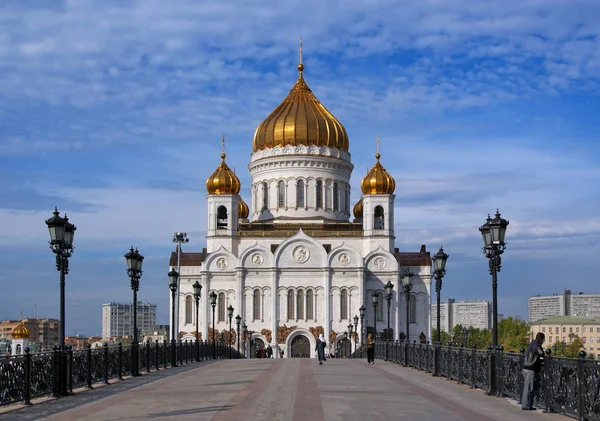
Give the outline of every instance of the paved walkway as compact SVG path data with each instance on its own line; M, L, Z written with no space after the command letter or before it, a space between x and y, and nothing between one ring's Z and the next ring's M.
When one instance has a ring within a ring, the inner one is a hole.
M241 420L260 421L274 420L307 421L392 420L405 419L458 421L463 420L566 420L567 418L554 414L544 414L540 411L522 411L517 403L512 400L486 396L483 392L398 365L377 361L374 366L368 366L364 360L329 360L320 367L314 359L264 359L260 360L222 360L166 370L87 391L83 391L72 396L45 402L0 414L0 420L22 421L31 420L87 420L91 421L142 420Z

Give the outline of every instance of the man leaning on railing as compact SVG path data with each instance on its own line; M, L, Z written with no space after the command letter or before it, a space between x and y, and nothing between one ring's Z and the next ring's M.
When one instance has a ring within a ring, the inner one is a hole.
M544 353L542 345L544 343L545 337L544 333L539 332L534 340L529 345L523 365L523 378L524 376L523 392L521 400L521 404L522 410L533 410L537 409L533 405L534 398L537 386L536 376L541 370Z

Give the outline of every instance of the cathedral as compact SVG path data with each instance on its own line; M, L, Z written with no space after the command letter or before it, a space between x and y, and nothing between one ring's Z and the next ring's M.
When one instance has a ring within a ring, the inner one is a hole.
M369 330L387 334L395 340L404 338L408 324L410 340L428 340L430 333L430 311L431 257L424 245L416 252L399 251L395 246L394 218L395 180L383 167L378 149L371 169L359 184L363 195L353 207L350 201L350 180L353 167L349 150L349 137L343 125L315 96L303 77L304 66L300 60L297 80L287 96L256 129L248 168L252 179L249 206L239 194L241 186L238 178L226 163L226 153L221 153L221 162L206 181L208 213L206 247L200 252L181 252L179 263L177 253L171 255L170 268L180 272L179 310L175 328L182 340L194 340L196 329L195 304L192 285L197 281L202 285L198 331L201 340L211 339L213 333L236 347L238 334L235 318L239 313L251 336L247 342L241 335L240 350L256 349L270 345L277 357L314 357L317 336L321 333L327 339L327 353L353 350ZM409 271L412 275L408 311L401 277ZM358 335L347 335L349 324L353 325L364 306L364 322L358 324ZM385 286L389 282L393 283L388 330L388 311ZM228 306L234 307L233 332L229 331ZM217 297L214 311L209 296L213 291Z

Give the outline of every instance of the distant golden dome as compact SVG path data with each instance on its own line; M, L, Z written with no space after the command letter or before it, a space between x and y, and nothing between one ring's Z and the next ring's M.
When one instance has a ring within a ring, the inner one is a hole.
M355 218L358 219L362 219L363 217L363 201L362 196L357 203L355 205L353 209L353 213Z
M249 215L249 208L247 204L245 203L241 197L239 197L238 206L238 218L241 219L247 219Z
M298 66L299 77L287 96L283 101L257 128L254 136L253 147L254 152L268 148L289 145L295 146L302 145L308 146L313 145L340 149L348 153L349 143L348 136L344 127L320 102L303 79L304 66L301 62Z
M364 195L375 194L392 194L395 189L395 180L385 169L380 163L379 160L381 156L378 152L376 155L377 162L362 181L361 184L361 189Z
M240 182L236 175L232 172L225 162L226 153L221 153L222 162L213 173L206 181L206 187L209 194L238 194L241 186Z
M13 339L26 339L30 337L30 333L28 329L25 326L22 321L13 329L11 334Z

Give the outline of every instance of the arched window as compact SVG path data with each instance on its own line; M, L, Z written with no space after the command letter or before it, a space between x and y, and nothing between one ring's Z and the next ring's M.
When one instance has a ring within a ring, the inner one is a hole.
M294 295L293 290L290 289L288 292L287 303L287 316L288 320L290 320L294 319Z
M257 320L261 318L260 299L260 290L256 289L253 293L253 320Z
M222 291L218 296L218 321L221 322L221 321L225 321L226 308L225 303L225 295Z
M349 213L351 209L350 206L350 195L349 188L347 185L345 188L345 212Z
M263 205L262 209L265 210L267 210L269 206L269 199L268 184L267 182L263 182L262 184L263 196Z
M340 318L343 319L347 319L348 317L348 294L347 290L343 290L341 291L340 300Z
M227 229L228 223L228 217L227 208L224 206L219 206L217 210L217 229Z
M312 289L307 291L306 300L306 315L307 319L312 319L314 318L313 311L313 293Z
M380 206L376 206L374 210L374 229L384 229L384 211L382 207Z
M16 347L16 351L15 355L21 355L22 353L22 348L21 344L17 344Z
M278 208L284 208L285 206L285 185L284 181L279 181L278 184Z
M303 319L304 317L304 294L302 290L297 291L296 303L297 303L296 307L297 315L297 319Z
M303 180L299 180L297 184L297 195L296 199L297 207L304 207L304 184Z
M410 323L416 323L416 296L413 294L411 294L411 299L409 305L409 309Z
M338 184L336 183L334 183L333 188L333 209L334 211L338 211L339 209L339 193Z
M323 182L319 179L316 184L316 202L315 207L316 209L323 208Z
M192 318L193 311L193 307L192 296L188 295L185 300L185 323L193 323Z
M382 291L377 294L379 295L377 311L377 320L379 321L383 321L384 303L384 299Z

